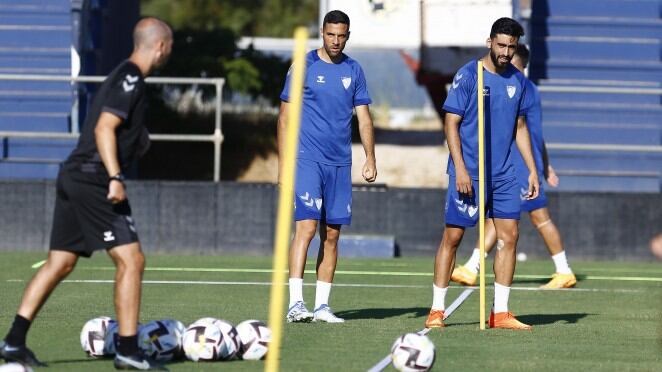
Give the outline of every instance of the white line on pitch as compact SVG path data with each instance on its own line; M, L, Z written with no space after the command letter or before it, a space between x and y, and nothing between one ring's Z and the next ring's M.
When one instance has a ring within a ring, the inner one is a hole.
M444 320L450 317L453 312L471 295L475 288L471 287L464 290L445 311L445 316ZM391 360L391 356L390 354L379 362L369 369L368 372L379 372L386 368L390 364ZM415 333L417 333L421 335L425 335L430 332L431 328L425 328Z

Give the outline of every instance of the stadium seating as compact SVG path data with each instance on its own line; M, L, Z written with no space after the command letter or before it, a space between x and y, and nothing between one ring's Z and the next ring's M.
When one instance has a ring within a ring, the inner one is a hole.
M72 29L70 0L0 0L0 23L3 27L0 31L0 74L71 75L71 59ZM72 91L71 84L67 82L0 81L0 131L50 132L69 132L72 107ZM0 178L54 178L59 168L57 163L66 157L73 147L74 141L32 139L3 138L0 144L3 156L0 162Z
M660 60L662 29L659 0L631 0L625 6L622 0L538 0L531 3L530 38L532 57L530 72L532 79L542 87L574 86L591 87L662 88L662 64ZM542 92L545 139L549 143L574 143L640 145L659 146L662 142L662 107L659 95L549 92ZM560 189L577 191L590 190L640 192L659 192L662 172L662 153L618 153L614 152L550 150L552 163L563 176Z

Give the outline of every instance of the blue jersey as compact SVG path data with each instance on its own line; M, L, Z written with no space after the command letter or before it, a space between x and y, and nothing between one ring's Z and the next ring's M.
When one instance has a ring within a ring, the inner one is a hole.
M327 63L319 58L316 49L306 55L306 73L304 82L303 101L300 135L298 151L298 158L310 160L329 165L351 165L351 123L354 106L367 105L371 103L364 74L358 62L343 54L342 62L338 63ZM289 101L290 74L288 73L285 85L280 97L284 101Z
M537 88L534 83L527 79L526 81L527 87L527 96L531 96L532 105L526 113L526 117L527 127L529 131L533 155L539 179L542 181L544 179L543 146L542 111L540 95ZM513 155L515 169L517 177L528 181L529 171L515 143L513 149L514 157Z
M485 127L486 140L485 144L486 162L486 176L493 181L511 178L515 177L511 148L514 141L517 120L517 116L524 116L532 103L526 93L526 79L521 72L510 64L502 74L494 74L484 69L484 93ZM443 108L447 112L459 115L462 119L459 128L463 159L471 179L478 179L478 148L477 81L477 61L472 60L461 68L456 73ZM449 155L447 173L455 177L455 167L451 156Z

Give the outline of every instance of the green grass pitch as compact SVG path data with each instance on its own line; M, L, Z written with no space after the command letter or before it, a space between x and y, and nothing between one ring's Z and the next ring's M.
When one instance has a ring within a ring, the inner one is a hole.
M580 280L576 290L546 291L535 290L553 271L551 260L519 262L510 298L510 308L522 321L535 325L532 332L493 330L480 331L478 325L478 290L447 320L448 327L428 334L436 346L437 358L433 371L662 371L662 347L659 340L662 327L662 266L657 263L586 262L570 261ZM431 274L433 257L383 260L340 259L330 304L337 314L348 321L343 324L285 324L281 366L281 371L365 371L386 356L392 343L399 334L422 329L431 301ZM223 318L235 323L252 318L267 320L271 259L266 257L179 256L148 254L148 270L145 275L141 322L164 318L175 318L187 324L203 316ZM79 333L85 321L100 315L114 316L112 292L113 267L106 254L96 254L91 260L81 259L74 273L54 293L33 325L27 343L54 371L112 371L112 361L88 359L79 346ZM8 330L27 280L33 275L32 264L45 258L45 253L0 253L0 338ZM254 371L264 369L263 361L233 361L212 363L177 362L169 365L172 371ZM314 286L305 286L304 296L310 306L314 303ZM461 287L450 287L447 305L461 292ZM305 283L314 284L314 274L306 273ZM492 290L488 284L487 303L491 304ZM306 269L314 271L314 261Z

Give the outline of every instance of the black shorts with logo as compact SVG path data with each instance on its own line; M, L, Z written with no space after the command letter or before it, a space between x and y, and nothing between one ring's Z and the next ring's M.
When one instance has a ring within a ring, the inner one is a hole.
M50 245L50 250L61 250L73 252L81 256L90 257L95 250L108 249L119 246L139 241L131 214L131 210L128 200L114 205L107 199L108 189L108 176L104 174L94 171L87 172L81 171L81 165L64 164L57 177L55 206Z

